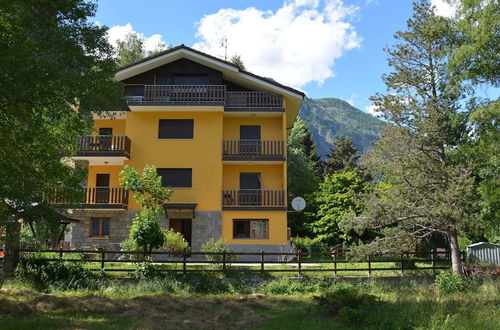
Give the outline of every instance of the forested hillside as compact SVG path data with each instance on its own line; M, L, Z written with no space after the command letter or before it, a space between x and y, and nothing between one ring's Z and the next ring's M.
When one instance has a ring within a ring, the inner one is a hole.
M302 107L299 114L302 119L306 121L318 147L318 153L324 159L331 147L334 139L344 136L348 136L352 138L357 148L363 152L367 150L372 142L378 139L379 131L382 121L352 106L348 103L342 100L334 98L312 99L306 98L303 103Z

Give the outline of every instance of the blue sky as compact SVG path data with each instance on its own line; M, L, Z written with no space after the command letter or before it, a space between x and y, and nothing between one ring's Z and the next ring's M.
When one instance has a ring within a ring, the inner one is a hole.
M121 38L130 30L137 32L152 43L162 40L173 46L181 44L192 46L217 56L224 56L219 41L224 34L228 37L228 54L239 53L250 71L272 78L305 91L311 98L334 97L344 99L363 111L370 107L369 96L386 91L380 75L389 71L383 47L392 44L394 32L405 28L406 20L411 16L412 6L410 0L268 0L264 1L194 0L172 1L150 0L141 2L125 0L99 0L96 21L112 28L114 38Z

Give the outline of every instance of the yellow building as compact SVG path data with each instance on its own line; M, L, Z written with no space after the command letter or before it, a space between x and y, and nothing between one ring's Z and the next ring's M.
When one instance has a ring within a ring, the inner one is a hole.
M102 245L119 242L128 237L128 225L139 209L132 197L119 184L119 172L128 164L141 172L145 165L155 165L165 185L175 189L172 198L165 206L165 216L160 219L162 226L181 232L191 244L193 251L199 251L202 243L210 238L222 238L234 251L278 251L288 243L287 230L287 190L286 141L305 94L274 81L242 70L230 63L182 45L120 68L115 78L124 84L128 110L111 112L111 116L95 118L93 135L81 138L79 142L80 151L74 159L89 167L85 203L77 213L84 221L73 225L67 237L75 247Z

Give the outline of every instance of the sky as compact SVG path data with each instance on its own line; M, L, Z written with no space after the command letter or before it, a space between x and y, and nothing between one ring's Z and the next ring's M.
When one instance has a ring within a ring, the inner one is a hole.
M385 92L385 86L381 78L382 74L390 72L383 48L394 44L394 32L406 29L406 20L412 15L412 1L408 0L212 0L144 0L139 2L128 0L99 0L95 21L110 28L108 35L111 43L121 40L130 32L138 33L143 39L147 49L154 49L160 41L173 46L183 44L222 58L225 58L226 49L221 41L227 39L227 58L236 54L240 55L248 71L304 91L310 98L321 98L332 97L339 98L364 111L374 113L369 97L378 92ZM432 0L438 14L448 16L454 11L441 0Z

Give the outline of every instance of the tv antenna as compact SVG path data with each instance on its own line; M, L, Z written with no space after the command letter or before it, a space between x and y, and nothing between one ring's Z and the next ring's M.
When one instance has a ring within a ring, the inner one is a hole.
M221 40L221 48L222 46L225 50L224 60L227 60L227 37L224 35Z

